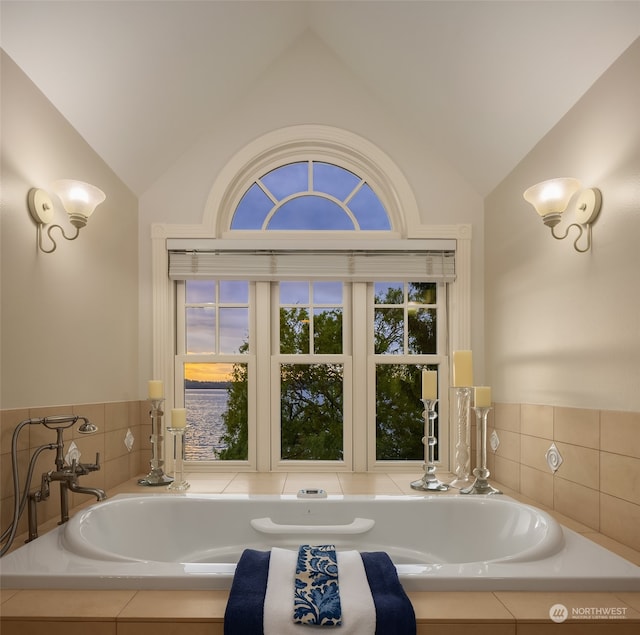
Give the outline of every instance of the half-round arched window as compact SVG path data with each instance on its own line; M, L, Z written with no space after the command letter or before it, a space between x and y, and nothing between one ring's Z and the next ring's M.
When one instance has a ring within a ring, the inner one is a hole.
M385 240L410 238L421 226L416 200L406 178L391 158L367 140L347 131L319 125L299 125L273 131L256 139L243 148L228 161L219 173L209 194L203 217L203 227L211 228L211 237L234 240L249 239L274 240L286 234L314 231L328 239L341 233L356 240L378 238Z
M306 160L286 164L269 171L253 182L243 195L232 217L230 230L327 230L350 231L369 230L390 231L391 225L388 214L379 197L365 179L340 166L323 161Z

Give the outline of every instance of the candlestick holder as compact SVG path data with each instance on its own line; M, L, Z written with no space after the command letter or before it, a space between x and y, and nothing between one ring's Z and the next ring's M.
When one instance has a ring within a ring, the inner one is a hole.
M150 415L151 421L151 435L150 437L152 453L150 463L151 470L146 477L138 480L138 485L149 486L162 486L170 484L174 479L164 473L164 440L162 424L162 418L164 413L163 408L164 399L161 398L157 399L150 399L151 405Z
M182 491L186 490L190 487L190 483L184 480L184 435L187 427L168 427L167 430L173 435L174 481L169 485L168 490L177 491Z
M454 473L457 477L448 484L453 487L461 489L471 485L471 479L470 416L472 387L455 387L456 436Z
M487 418L491 407L475 407L477 431L477 465L472 472L476 478L472 485L464 489L460 490L460 494L476 494L485 495L502 494L502 492L489 484L488 479L490 472L487 468Z
M436 467L434 458L437 441L434 431L434 425L437 414L434 409L438 399L421 399L424 406L423 416L425 424L422 442L425 447L425 461L424 465L425 473L421 479L411 482L410 485L413 489L431 491L444 491L450 487L443 483L436 477L435 473Z

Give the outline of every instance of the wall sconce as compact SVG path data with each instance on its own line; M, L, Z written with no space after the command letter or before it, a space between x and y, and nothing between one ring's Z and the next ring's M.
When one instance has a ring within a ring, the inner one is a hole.
M570 224L563 235L557 235L554 228L561 220L563 213L567 208L571 199L581 186L580 180L572 178L556 178L539 183L527 189L523 195L526 201L530 203L541 217L545 225L551 228L551 232L554 238L561 240L567 237L570 229L574 227L578 227L579 233L574 243L575 250L583 254L591 248L592 225L599 213L601 206L601 193L597 188L586 189L581 192L576 202L575 216L577 223ZM585 229L587 230L587 245L583 248L579 248L577 244Z
M81 228L87 224L88 219L98 205L104 201L106 196L100 189L94 186L80 181L70 180L58 180L53 185L53 189L60 199L72 225L77 229L73 236L67 236L63 228L59 225L49 225L47 233L53 245L51 249L44 249L42 242L42 234L44 226L49 224L53 219L54 212L52 200L45 190L33 188L28 192L28 205L31 215L37 224L38 240L38 246L44 253L51 253L56 250L57 244L50 234L54 228L59 228L65 240L73 240L77 238Z

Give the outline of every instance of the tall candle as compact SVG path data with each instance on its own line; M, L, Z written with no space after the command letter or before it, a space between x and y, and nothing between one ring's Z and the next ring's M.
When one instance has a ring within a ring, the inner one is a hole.
M491 388L486 386L479 386L475 388L475 407L491 407L492 399Z
M186 426L186 409L182 408L171 409L171 426L175 428L182 428Z
M437 371L422 370L422 399L434 400L437 399Z
M452 385L455 387L469 387L473 386L473 366L472 351L470 350L453 351L453 380Z
M162 399L164 396L163 380L148 380L148 399Z

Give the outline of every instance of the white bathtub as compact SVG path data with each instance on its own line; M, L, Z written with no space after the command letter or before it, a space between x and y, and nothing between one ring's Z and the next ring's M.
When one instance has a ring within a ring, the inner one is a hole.
M244 548L267 549L274 546L295 549L301 544L333 543L340 549L389 552L406 590L640 590L640 568L561 526L545 512L505 497L421 496L330 496L324 499L307 499L294 496L198 495L147 494L143 495L120 495L79 512L68 523L4 557L0 562L1 585L5 588L104 588L188 589L229 588L238 559Z

